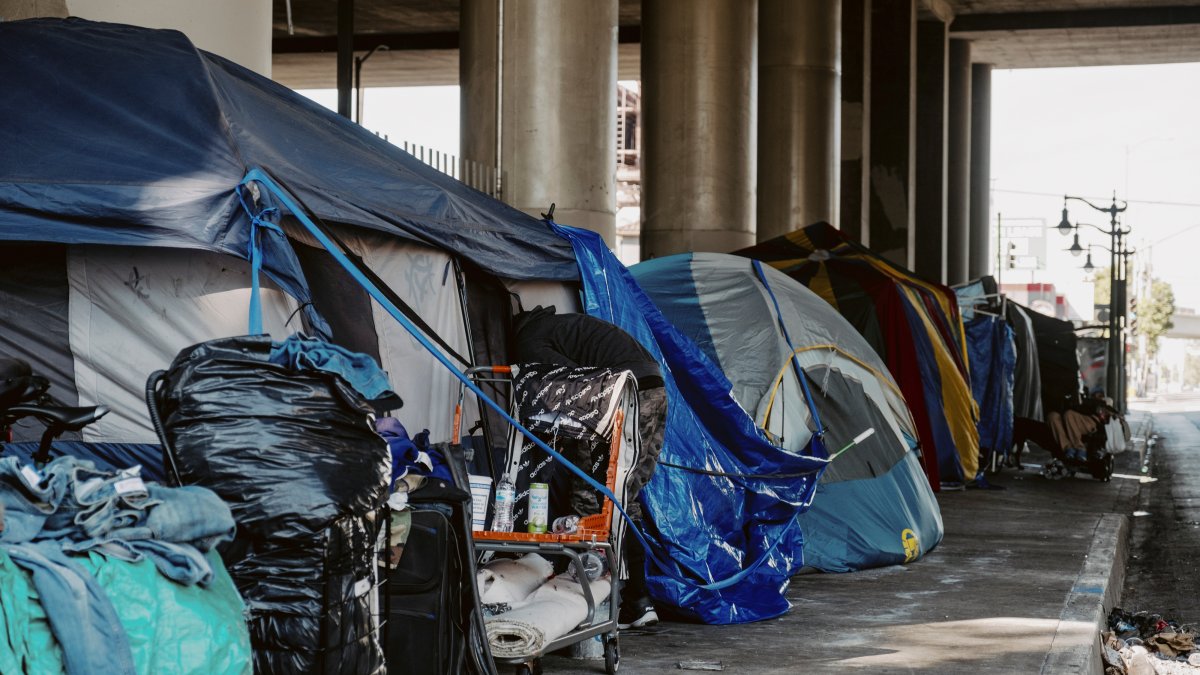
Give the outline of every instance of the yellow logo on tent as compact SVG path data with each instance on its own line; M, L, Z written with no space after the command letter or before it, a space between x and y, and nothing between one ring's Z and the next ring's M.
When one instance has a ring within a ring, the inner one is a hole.
M905 554L905 562L912 562L918 558L920 550L918 538L914 531L906 528L901 533L901 539Z

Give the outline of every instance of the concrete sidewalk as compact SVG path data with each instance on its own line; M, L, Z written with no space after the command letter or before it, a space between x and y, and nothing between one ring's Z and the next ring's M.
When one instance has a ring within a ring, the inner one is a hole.
M917 563L856 573L795 576L787 593L795 608L776 620L736 626L708 626L665 622L653 633L624 632L621 638L621 673L681 672L680 662L706 662L732 673L864 672L881 673L1100 673L1098 629L1110 606L1120 600L1129 532L1128 516L1135 506L1139 488L1139 455L1134 451L1117 456L1117 476L1106 484L1082 475L1059 481L1046 480L1032 467L1020 472L1007 469L993 480L1008 489L940 493L945 536L940 546ZM551 656L542 661L547 673L603 673L603 663ZM1047 459L1045 454L1025 453L1026 465ZM1131 420L1137 430L1145 416L1136 412Z

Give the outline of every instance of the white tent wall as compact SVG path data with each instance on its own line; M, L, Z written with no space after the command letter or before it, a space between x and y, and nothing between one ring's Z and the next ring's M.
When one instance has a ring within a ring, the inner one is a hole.
M338 236L382 280L437 332L442 339L461 355L472 358L467 334L459 282L450 256L436 249L383 236L343 233ZM459 389L458 382L450 372L431 355L378 303L372 302L372 312L378 338L381 366L388 375L393 388L404 402L403 407L391 413L412 435L428 428L431 442L451 441L453 415ZM464 403L462 429L468 429L478 418L478 406L469 400Z
M153 371L166 368L181 349L206 340L247 334L251 278L249 263L234 257L206 251L141 247L68 246L67 271L69 286L69 333L79 405L106 404L112 412L83 431L83 440L149 443L159 442L150 424L144 400L145 383ZM294 330L286 325L298 306L295 300L275 288L264 275L262 285L263 329L276 339L283 339ZM292 320L298 331L299 318Z

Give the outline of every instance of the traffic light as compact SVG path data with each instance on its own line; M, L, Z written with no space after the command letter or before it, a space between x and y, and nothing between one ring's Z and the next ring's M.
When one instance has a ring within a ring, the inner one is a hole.
M1014 242L1008 242L1007 249L1008 249L1007 260L1007 269L1016 269L1016 261L1017 257L1015 252L1017 247Z

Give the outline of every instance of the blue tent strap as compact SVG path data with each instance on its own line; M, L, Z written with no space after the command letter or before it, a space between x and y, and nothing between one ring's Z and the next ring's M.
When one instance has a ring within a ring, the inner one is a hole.
M315 224L298 202L261 169L253 168L247 172L237 189L240 198L243 186L257 182L277 198L352 277L365 290L423 347L483 402L537 446L611 501L625 520L650 557L665 574L687 585L705 590L719 590L735 585L754 572L766 561L782 541L783 535L791 528L784 528L778 538L755 560L726 579L706 584L701 584L683 577L672 562L664 562L625 511L619 499L604 485L596 481L522 425L478 387L476 383L452 364L433 344L339 249L320 227ZM242 198L242 205L253 220L267 216L268 208L256 214Z
M248 240L248 251L251 264L251 291L249 307L248 330L249 335L259 335L263 333L261 301L260 292L260 277L262 266L262 249L259 239L260 229L264 228L274 230L282 235L282 230L274 221L279 215L278 207L270 206L255 212L246 201L242 191L238 188L237 195L243 208L251 217L251 225Z
M816 430L815 435L818 439L824 435L826 430L822 423L812 394L808 384L808 378L799 363L797 351L792 342L784 321L779 303L766 277L759 260L751 260L756 274L771 299L780 329L791 353L791 362L801 386L808 407L813 418Z

